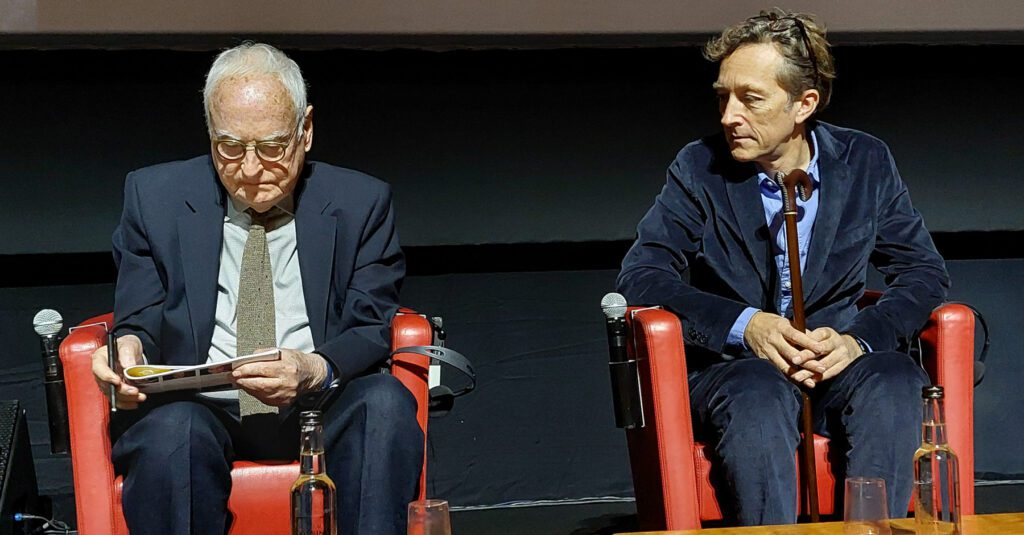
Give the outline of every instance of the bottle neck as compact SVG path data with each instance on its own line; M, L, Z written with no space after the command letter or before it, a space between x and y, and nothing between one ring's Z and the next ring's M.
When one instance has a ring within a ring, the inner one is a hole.
M923 400L923 412L922 441L924 444L939 445L945 445L947 441L944 416L944 403L942 398L929 398Z
M313 425L307 425L302 427L300 437L300 472L303 474L308 474L312 475L325 473L324 458L323 431L321 423Z

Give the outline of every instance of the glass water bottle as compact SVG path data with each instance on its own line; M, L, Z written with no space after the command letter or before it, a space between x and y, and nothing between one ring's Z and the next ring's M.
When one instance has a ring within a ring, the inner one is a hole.
M317 411L305 411L300 414L300 474L291 488L291 522L293 535L336 535L336 491L334 483L326 474L321 413Z
M916 535L944 535L961 533L961 520L959 494L958 459L948 444L944 418L942 386L930 386L922 389L923 409L922 444L915 453L914 504Z

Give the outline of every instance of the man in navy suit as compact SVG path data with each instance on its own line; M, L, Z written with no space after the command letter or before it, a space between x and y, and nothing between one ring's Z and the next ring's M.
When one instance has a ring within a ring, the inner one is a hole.
M124 476L123 509L132 534L225 534L231 523L227 512L231 462L237 459L296 458L298 448L297 413L307 401L317 399L333 381L341 383L340 394L328 399L323 415L327 473L338 486L338 523L341 533L405 534L405 505L415 497L423 455L423 436L416 419L416 401L397 379L379 372L390 351L390 322L397 309L397 293L404 274L404 260L395 230L390 189L385 183L361 173L304 159L313 142L312 106L307 105L305 84L298 66L276 48L250 42L219 54L208 73L204 96L211 146L210 155L137 170L127 177L123 216L112 238L118 271L114 308L120 368L143 362L182 365L222 361L269 346L280 348L280 360L245 364L233 372L238 391L145 396L107 366L105 347L95 353L92 370L105 393L114 384L120 409L112 427L121 427L113 448L115 470Z
M809 16L774 10L730 27L705 47L706 57L720 63L715 89L724 133L687 144L668 169L666 185L639 225L637 239L624 260L616 285L632 304L661 304L681 317L686 347L691 408L697 436L714 446L726 515L741 525L795 523L797 496L794 454L799 441L800 384L811 391L816 431L831 437L848 475L885 478L891 514L904 516L912 488L912 456L920 440L920 391L928 378L902 348L944 298L949 284L947 272L883 142L867 134L814 120L829 101L835 71L824 30ZM808 331L802 333L791 327L792 301L779 189L770 177L796 169L806 170L813 182L813 193L807 201L798 201L798 237ZM870 264L883 273L888 287L876 304L858 310Z

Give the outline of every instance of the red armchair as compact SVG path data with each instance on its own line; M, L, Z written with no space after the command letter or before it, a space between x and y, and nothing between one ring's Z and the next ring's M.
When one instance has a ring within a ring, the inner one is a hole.
M710 466L708 446L694 440L688 395L687 374L680 321L677 316L665 310L650 308L631 308L627 314L630 357L638 359L645 426L626 431L640 525L645 530L676 530L701 528L701 522L723 519L716 493L709 480ZM974 316L964 305L946 304L933 311L921 339L925 367L932 380L945 388L947 431L950 444L958 456L962 514L974 514L973 394ZM829 461L829 439L815 435L816 478L821 514L833 514L836 479Z
M111 444L108 433L109 405L97 386L91 371L91 355L95 349L105 344L105 331L101 325L76 329L61 344L60 355L64 369L68 403L71 453L79 532L83 535L128 535L121 507L121 477L115 475L111 460ZM228 509L234 517L230 534L290 534L290 510L288 490L298 475L298 466L296 462L267 460L263 461L237 461L232 470L233 487L228 503ZM426 437L428 414L428 358L413 354L398 354L393 359L391 371L415 396L418 404L417 417ZM396 316L392 324L392 348L432 344L433 330L427 319L410 311L404 311ZM419 486L420 499L425 496L426 462L425 458ZM111 313L86 320L82 325L111 321Z

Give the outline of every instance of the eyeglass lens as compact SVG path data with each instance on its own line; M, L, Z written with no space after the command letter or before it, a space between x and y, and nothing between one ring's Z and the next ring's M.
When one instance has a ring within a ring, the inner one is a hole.
M279 142L263 142L253 144L259 158L269 161L276 161L284 157L287 145ZM230 160L240 159L244 157L249 145L238 141L223 140L217 142L216 147L219 154L223 157Z

